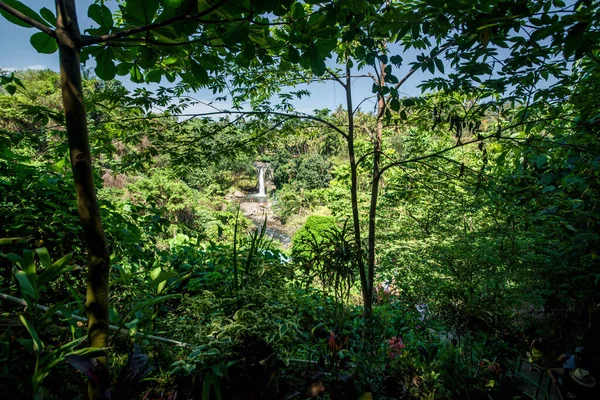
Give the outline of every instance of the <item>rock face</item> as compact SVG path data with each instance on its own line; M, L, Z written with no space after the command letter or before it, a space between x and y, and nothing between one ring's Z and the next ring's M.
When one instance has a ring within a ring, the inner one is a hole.
M258 220L262 220L264 214L267 214L269 217L269 221L272 217L271 216L270 203L266 202L262 203L258 202L241 202L240 207L243 213L246 217L253 218Z
M233 194L234 197L238 198L242 198L246 196L245 194L239 191L235 191Z
M253 161L253 166L257 168L266 167L268 170L270 167L270 163L261 162L259 161L255 161L254 163Z

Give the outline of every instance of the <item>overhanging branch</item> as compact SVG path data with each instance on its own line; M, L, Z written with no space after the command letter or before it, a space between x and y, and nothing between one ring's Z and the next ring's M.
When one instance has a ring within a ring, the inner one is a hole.
M81 41L81 47L110 41L134 35L139 33L151 31L174 23L189 20L195 20L211 13L227 3L229 0L223 0L194 15L182 14L163 21L114 33L100 36L92 36L84 37Z
M334 130L340 134L345 138L347 138L348 134L332 123L321 118L308 115L300 114L291 114L282 112L268 111L263 112L257 111L233 111L228 110L224 111L218 111L203 113L196 113L172 114L168 117L198 117L205 116L234 114L257 115L274 115L286 117L290 119L294 118L297 119L306 119L316 121L321 123L329 127ZM156 116L156 118L161 118L161 116Z
M50 36L56 39L56 31L47 26L35 20L13 8L0 0L0 8L13 16L26 23L36 28Z

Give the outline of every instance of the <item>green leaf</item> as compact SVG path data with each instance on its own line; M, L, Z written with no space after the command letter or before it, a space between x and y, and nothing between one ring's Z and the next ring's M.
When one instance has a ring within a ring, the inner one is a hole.
M83 336L66 343L50 352L40 359L40 364L45 362L50 361L44 369L49 369L61 362L63 362L68 355L76 355L87 354L96 351L101 351L101 348L93 348L89 347L80 349L79 350L71 351L73 348L78 346L87 340L87 336Z
M390 57L390 62L393 64L398 67L401 66L401 65L403 61L402 57L398 55L393 55L395 56Z
M177 8L183 4L185 0L163 0L163 5L168 8Z
M436 58L434 59L437 69L443 74L444 72L444 66L442 60L438 59L440 58Z
M38 320L42 322L38 325L38 329L39 329L45 325L55 323L51 320L54 316L54 315L64 307L64 301L59 303L55 304L47 309Z
M320 39L316 40L315 44L321 54L326 54L330 53L336 48L337 44L337 37L333 37L329 39Z
M150 276L152 280L156 280L160 274L162 270L162 268L161 267L157 267L150 271Z
M586 29L589 24L581 22L571 28L565 38L563 48L563 54L565 58L569 58L582 44L583 35Z
M73 270L73 267L68 265L72 257L72 253L69 253L48 267L39 275L37 283L39 287L42 287L53 281L58 277L63 274L72 270Z
M56 17L53 12L49 9L45 7L40 10L40 14L44 19L49 24L53 27L56 27Z
M155 305L168 300L177 298L181 298L181 294L168 294L170 295L165 295L154 297L145 301L135 304L131 311L130 311L129 315L135 314L135 313L144 309L149 308Z
M122 76L124 76L130 74L134 64L129 62L122 62L116 66L116 71L117 75Z
M430 60L427 64L427 67L430 73L433 74L435 73L435 67L433 61Z
M162 78L162 71L158 69L153 69L155 70L152 70L146 74L145 79L147 83L160 83Z
M400 108L400 103L398 99L395 98L391 100L390 105L390 109L392 109L394 111L398 112Z
M120 317L118 312L114 306L110 306L109 309L109 320L111 324L116 324L120 322Z
M340 5L351 10L353 13L357 14L361 14L366 10L367 6L367 4L365 0L345 0L340 2Z
M141 71L139 66L137 64L133 64L130 71L130 77L132 81L132 82L139 83L144 83L144 77Z
M0 256L4 257L8 259L12 262L19 265L23 265L24 261L23 258L13 253L8 254L4 254L0 253Z
M293 64L295 64L299 62L301 58L300 54L297 48L293 47L289 46L291 47L288 47L288 61Z
M154 19L159 6L158 0L131 0L126 2L123 8L123 14L127 23L135 25L146 25L151 23Z
M208 83L209 81L209 76L207 70L203 67L197 62L192 59L190 59L190 70L199 85L203 85Z
M25 241L31 239L27 237L13 237L11 238L0 238L0 245L14 244L15 243Z
M364 47L363 46L359 46L358 48L357 46L354 52L355 57L359 60L364 60L364 59L366 55L366 51Z
M294 19L299 20L303 19L306 15L304 7L301 3L297 2L299 3L295 3L293 8L292 15Z
M42 32L38 32L31 35L30 42L35 49L40 53L47 54L52 54L58 50L58 45L55 39Z
M221 370L219 365L212 365L211 368L213 373L218 377L223 377L223 374Z
M33 352L33 340L29 339L18 339L17 337L16 341L28 350L28 351Z
M28 304L30 307L34 305L29 303L35 300L35 292L34 287L28 278L27 274L23 270L19 270L15 267L13 270L13 273L19 284L21 293L26 300L29 300Z
M146 69L153 68L156 64L158 60L158 54L156 54L152 48L142 47L139 52L139 57L137 61L141 68Z
M52 267L52 264L50 256L47 249L45 247L34 249L40 259L43 268L48 269Z
M33 350L37 353L41 352L44 348L44 344L43 343L40 339L37 333L37 332L31 323L21 314L19 317L21 321L26 328L30 335L33 341Z
M94 70L99 78L103 80L109 80L113 79L116 75L116 67L113 58L113 52L111 48L107 47L96 58L96 62L97 64Z
M233 46L237 44L241 44L247 42L250 29L250 24L245 21L240 23L231 23L227 25L224 33L222 39L225 44L229 46Z
M318 76L322 76L326 70L326 66L317 46L315 44L311 44L306 52L303 56L309 58L312 71Z
M4 4L16 10L38 22L44 25L49 26L47 22L39 15L33 10L19 1L15 0L3 0ZM9 21L19 26L30 28L32 27L31 25L14 16L3 10L0 10L0 14Z
M37 276L35 263L34 258L34 251L28 250L23 250L23 261L20 265L24 272L26 273L29 280L34 287L36 287Z
M67 159L65 158L61 158L61 159L57 161L52 165L51 166L52 170L56 172L63 172L65 166L67 162Z
M249 31L248 38L251 41L255 43L260 46L266 46L268 45L268 41L265 37L264 31L255 29L253 26Z
M110 9L104 5L92 4L88 9L88 17L93 20L102 27L109 28L113 27L114 24L112 15Z
M207 373L204 377L202 392L202 400L210 400L214 397L211 397L211 387L215 395L214 398L217 400L221 400L221 394L219 382L218 377L213 373Z
M279 327L279 331L280 337L283 337L286 333L288 330L288 325L284 323L285 324L280 325Z

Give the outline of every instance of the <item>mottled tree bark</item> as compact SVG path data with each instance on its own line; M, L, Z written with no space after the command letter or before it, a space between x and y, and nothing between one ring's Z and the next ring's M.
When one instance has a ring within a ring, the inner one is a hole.
M77 199L78 211L83 229L86 249L88 258L87 279L86 308L88 316L88 337L90 347L107 348L108 327L108 302L109 254L96 196L93 174L85 107L83 96L79 53L80 33L77 21L74 0L56 0L57 16L57 27L56 31L60 58L60 79L71 163ZM111 386L107 368L100 366L98 370L99 385L89 385L88 394L90 399L102 399ZM96 354L98 362L107 366L107 355L103 350Z

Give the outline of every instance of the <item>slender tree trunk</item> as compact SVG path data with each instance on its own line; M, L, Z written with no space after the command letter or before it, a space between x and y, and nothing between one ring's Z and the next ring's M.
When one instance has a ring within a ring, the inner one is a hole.
M57 16L57 39L59 47L60 65L60 80L72 169L76 191L78 210L83 229L88 261L86 308L88 319L88 337L90 347L107 348L108 326L108 285L110 256L100 216L93 177L92 164L82 88L79 51L80 36L75 7L75 0L56 0ZM110 386L109 370L100 366L98 370L99 374L99 387L88 386L89 399L100 399ZM96 359L107 367L107 353L99 352Z
M346 100L348 123L348 135L347 140L351 174L351 201L353 221L354 235L357 248L359 272L362 292L364 309L363 316L365 320L370 319L372 312L372 297L370 293L368 281L362 253L362 246L360 226L360 218L358 204L358 197L357 166L354 145L354 115L352 99L351 80L351 71L347 58L346 63L346 82L344 86L346 94Z
M378 79L378 84L380 88L378 95L376 128L372 138L373 142L373 155L372 178L371 193L369 215L368 248L368 256L367 261L368 275L367 279L369 292L370 304L372 306L375 264L376 221L377 205L379 192L380 170L382 142L383 119L385 112L385 100L381 90L385 85L385 63L380 63L380 73Z

